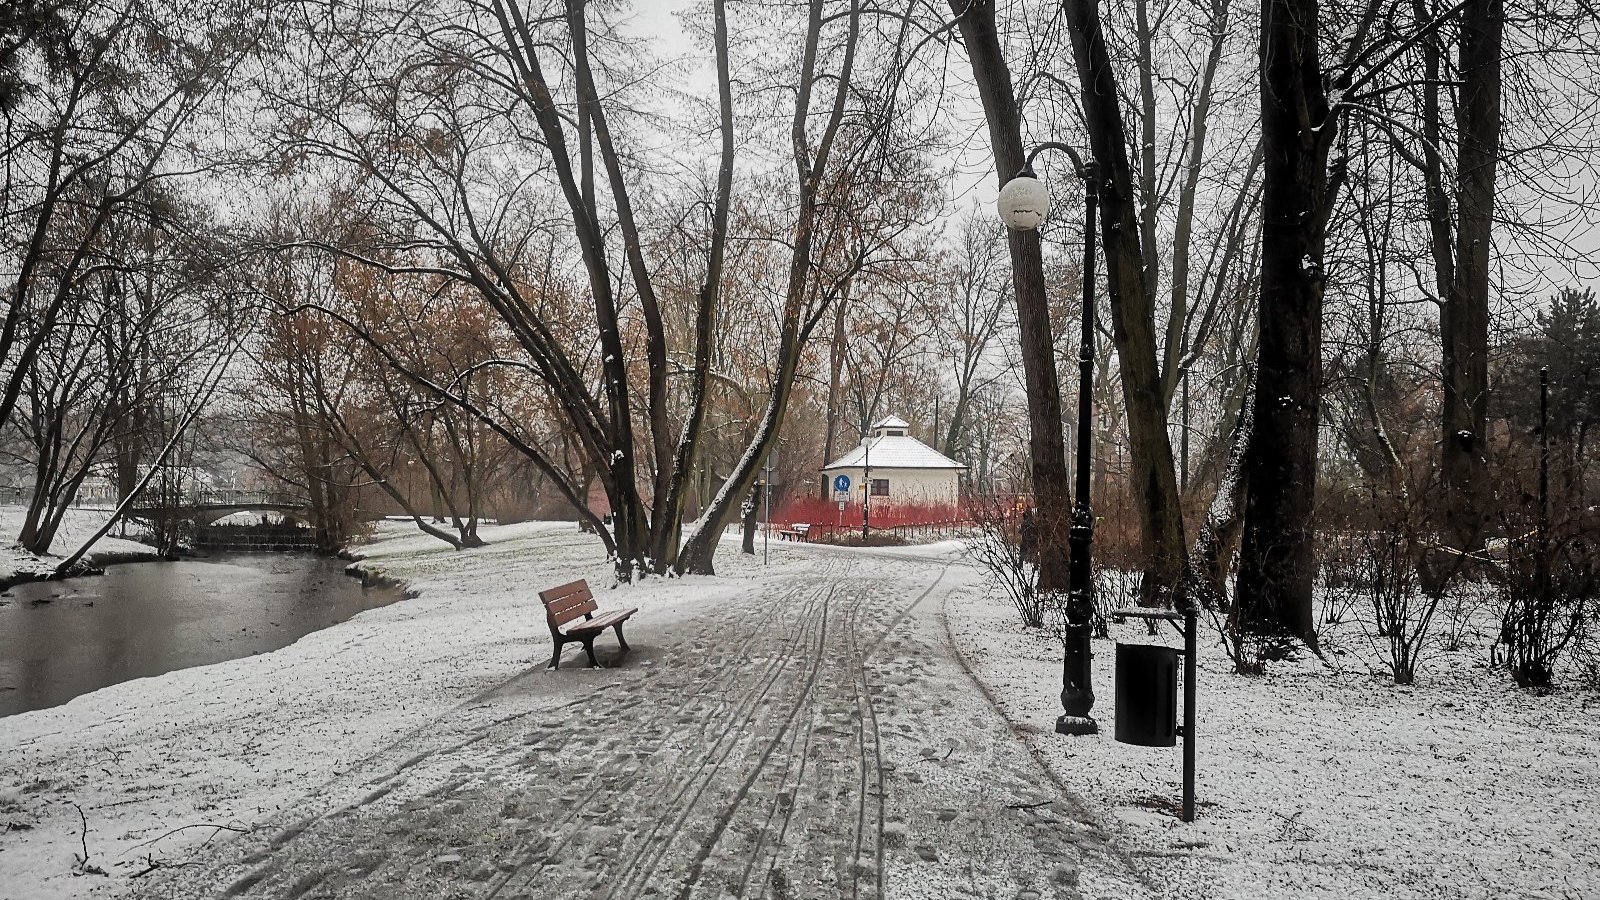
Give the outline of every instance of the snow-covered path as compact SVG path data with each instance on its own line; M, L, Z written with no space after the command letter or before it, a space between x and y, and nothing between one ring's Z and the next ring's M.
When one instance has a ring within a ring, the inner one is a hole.
M973 576L932 559L815 552L806 560L657 622L644 611L628 631L635 652L619 660L610 634L600 641L604 670L583 669L581 650L570 644L562 671L529 670L366 758L252 833L144 879L139 897L606 897L1137 897L1144 893L1127 862L1076 799L1054 784L988 701L955 655L939 610L944 596Z

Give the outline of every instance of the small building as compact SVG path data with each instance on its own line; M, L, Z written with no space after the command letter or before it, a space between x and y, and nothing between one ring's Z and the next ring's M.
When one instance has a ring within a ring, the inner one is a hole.
M874 425L869 439L823 468L822 473L831 486L839 474L850 478L849 502L858 503L862 500L862 486L870 480L872 503L911 504L930 506L954 506L959 502L961 473L968 467L949 458L909 435L909 423L891 414Z

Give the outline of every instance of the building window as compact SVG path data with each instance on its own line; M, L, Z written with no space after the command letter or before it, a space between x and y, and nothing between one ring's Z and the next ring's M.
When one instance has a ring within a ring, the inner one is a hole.
M872 487L871 494L875 497L889 497L889 479L873 479L871 483Z
M905 436L906 432L904 430L896 429L894 430L890 430L887 432L888 436Z

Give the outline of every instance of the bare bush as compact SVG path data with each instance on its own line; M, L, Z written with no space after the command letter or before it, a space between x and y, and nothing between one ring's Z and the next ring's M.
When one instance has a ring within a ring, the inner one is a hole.
M1318 602L1318 620L1320 625L1333 626L1342 624L1348 620L1370 586L1370 578L1366 569L1359 560L1359 553L1354 550L1359 541L1347 534L1341 533L1334 539L1324 540L1320 555Z
M1446 652L1457 652L1466 648L1469 643L1475 643L1482 640L1483 635L1478 626L1480 615L1484 610L1486 597L1485 586L1481 581L1454 584L1442 601L1439 612L1439 647Z
M1112 566L1098 564L1093 567L1092 582L1093 586L1092 595L1093 608L1091 620L1092 633L1094 637L1103 638L1109 637L1107 618L1111 610L1139 606L1143 588L1141 574Z
M999 590L1016 609L1024 626L1032 628L1044 627L1052 607L1059 605L1054 598L1037 589L1037 565L1023 539L1023 517L1020 511L997 500L980 499L973 502L971 509L976 528L969 544L969 554L982 570L990 584Z
M1425 594L1420 587L1417 565L1422 545L1409 517L1397 521L1391 529L1369 531L1360 538L1361 564L1369 577L1368 596L1373 614L1372 628L1367 635L1376 647L1382 641L1395 684L1412 684L1432 624L1440 602L1440 594Z
M1202 606L1213 628L1222 638L1225 651L1233 665L1236 675L1259 676L1265 673L1265 664L1270 654L1265 636L1241 627L1233 617L1230 608L1217 604Z
M1425 651L1433 645L1433 632L1448 587L1470 562L1468 555L1439 545L1431 500L1437 493L1414 486L1434 483L1428 471L1416 471L1407 480L1396 477L1385 492L1370 486L1364 491L1348 491L1326 512L1328 529L1321 572L1321 621L1332 626L1356 618L1374 653L1384 659L1395 684L1413 684ZM1466 625L1457 622L1457 632Z
M1546 689L1554 683L1555 665L1564 652L1583 636L1600 607L1600 549L1591 537L1574 533L1524 542L1509 552L1500 581L1502 606L1501 631L1494 653L1495 662L1505 665L1519 686Z
M1573 643L1573 655L1577 668L1579 683L1587 690L1600 692L1600 635L1595 628L1592 618L1586 625L1584 632Z

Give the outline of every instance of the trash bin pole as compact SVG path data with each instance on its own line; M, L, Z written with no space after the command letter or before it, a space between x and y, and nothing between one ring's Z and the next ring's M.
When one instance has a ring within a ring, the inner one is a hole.
M1196 752L1196 683L1197 613L1191 608L1185 612L1184 693L1184 726L1182 818L1186 823L1194 820Z

